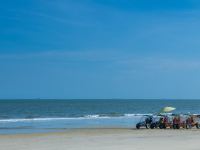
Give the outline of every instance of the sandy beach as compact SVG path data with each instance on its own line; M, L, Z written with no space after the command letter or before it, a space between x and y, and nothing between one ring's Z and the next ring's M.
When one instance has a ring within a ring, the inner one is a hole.
M77 130L72 130L54 133L27 134L9 135L0 135L0 149L5 150L123 150L147 150L147 149L151 150L156 149L169 150L199 150L200 145L199 141L200 137L200 130L195 129L189 130L167 130L147 130L143 129L139 130L131 129L75 129Z

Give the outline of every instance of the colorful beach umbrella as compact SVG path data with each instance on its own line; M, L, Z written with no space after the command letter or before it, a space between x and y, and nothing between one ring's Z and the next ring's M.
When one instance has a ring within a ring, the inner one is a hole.
M171 107L165 107L160 111L163 113L171 112L172 111L176 109L177 108Z

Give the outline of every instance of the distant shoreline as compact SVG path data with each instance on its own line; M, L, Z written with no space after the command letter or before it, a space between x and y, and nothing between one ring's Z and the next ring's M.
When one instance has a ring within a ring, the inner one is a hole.
M89 99L85 98L74 98L70 99L69 97L69 99L59 98L58 99L54 98L48 98L50 99L46 98L7 98L3 99L5 98L0 98L0 101L9 100L159 100L166 101L170 100L168 101L179 100L200 100L200 97L199 99L187 98L179 99L175 99L159 98L154 98L156 99L151 98L147 99L149 98L144 99L142 98L137 98L139 99L135 98L87 98Z

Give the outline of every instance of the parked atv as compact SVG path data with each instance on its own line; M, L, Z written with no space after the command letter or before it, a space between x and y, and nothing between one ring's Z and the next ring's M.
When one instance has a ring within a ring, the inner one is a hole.
M161 117L159 121L159 128L161 129L172 128L172 116L170 115L165 115L161 116Z
M180 116L176 115L178 116L174 116L173 121L173 129L180 129L180 123L181 125Z
M180 117L180 121L179 126L181 128L186 128L186 124L188 117L188 115L182 114L178 117Z
M187 129L191 129L192 127L196 127L198 130L200 127L200 116L198 115L191 115L187 118L186 123L186 127Z
M151 129L158 128L160 123L160 120L161 116L154 116L153 115L152 120L150 127Z
M143 116L140 120L139 123L136 124L136 128L139 129L142 127L144 127L148 129L149 129L152 122L153 117L149 115L145 115L147 116Z

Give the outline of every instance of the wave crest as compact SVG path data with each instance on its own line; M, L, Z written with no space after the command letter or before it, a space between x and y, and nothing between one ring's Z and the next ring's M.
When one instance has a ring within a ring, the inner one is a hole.
M29 122L44 121L52 121L67 120L73 120L88 119L104 119L119 118L129 118L140 117L144 115L152 115L150 114L125 114L117 116L107 115L103 115L96 114L92 115L86 115L82 117L58 117L52 118L54 117L50 118L19 118L15 119L17 118L5 119L0 119L0 122Z

